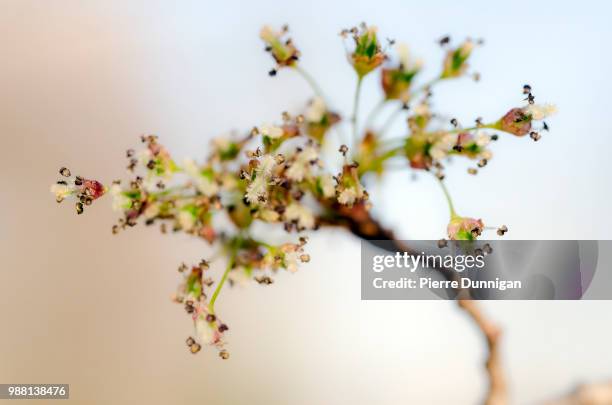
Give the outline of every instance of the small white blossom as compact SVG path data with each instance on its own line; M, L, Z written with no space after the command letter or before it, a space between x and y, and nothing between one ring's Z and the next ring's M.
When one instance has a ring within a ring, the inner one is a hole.
M219 333L214 329L213 325L200 317L195 320L195 332L197 340L202 344L212 345L218 343L220 338Z
M275 159L272 155L265 155L260 161L259 165L255 170L255 178L247 187L245 197L249 203L255 203L259 202L260 198L265 198L267 195L267 188L273 171L277 163Z
M293 202L288 205L285 210L284 215L285 219L290 222L296 221L299 228L309 229L313 229L315 225L315 219L312 211L306 207L300 204Z
M488 135L483 133L477 134L475 142L477 146L482 147L483 147L489 144L491 139L492 138Z
M221 136L221 137L214 138L212 142L216 149L223 151L227 150L231 145L233 143L226 137Z
M492 152L489 150L483 150L479 155L480 158L488 160L491 160L493 156Z
M143 213L145 219L150 219L154 218L158 215L160 211L159 204L153 203L154 204L149 204Z
M430 112L429 106L427 104L423 103L416 105L413 110L415 115L419 116L428 115Z
M62 200L66 197L72 195L75 191L75 187L70 185L62 184L53 184L50 189L51 193L55 194L57 200Z
M248 185L246 191L245 197L249 203L257 203L261 197L265 197L267 194L267 189L268 183L266 178L262 177L258 177Z
M457 139L456 135L450 134L445 134L436 141L429 151L430 156L435 160L441 160L445 158L456 143Z
M112 209L115 211L122 211L131 207L132 204L131 199L124 195L120 185L118 184L113 184L110 189L110 193L113 199L112 204Z
M260 38L264 40L264 41L271 42L277 38L280 34L273 30L269 25L264 25L266 26L263 26L260 32Z
M181 227L184 231L190 231L194 228L196 221L196 219L192 212L191 212L187 210L181 210L178 215L178 222Z
M335 195L335 182L332 176L328 174L326 174L320 177L320 186L324 197L329 198L334 197Z
M219 189L217 183L206 176L203 175L201 171L196 164L192 159L185 159L183 163L183 167L186 173L191 177L194 182L194 184L199 191L206 196L210 197L218 193Z
M305 118L308 122L319 123L324 117L327 110L324 100L320 97L315 97L309 105L305 113Z
M395 47L396 53L397 51L399 61L405 70L419 70L422 66L422 60L418 59L413 61L410 56L410 53L408 45L404 43L398 43Z
M297 272L299 265L299 255L296 251L292 251L290 252L286 252L284 255L284 262L285 268L289 271L293 273Z
M154 156L150 149L146 148L148 149L143 149L139 151L137 155L137 159L139 164L145 166L149 163L150 160L154 158Z
M268 209L265 209L257 211L257 217L266 222L276 222L278 221L280 216L279 213L273 210Z
M272 125L264 125L260 127L259 126L259 131L261 134L270 138L276 139L280 137L284 134L284 130L280 127Z
M158 186L157 185L159 181L153 176L148 175L143 181L141 185L141 188L148 192L154 192L158 190ZM165 177L169 178L169 175Z
M352 205L356 200L358 196L357 190L353 188L347 188L343 190L339 193L338 200L339 204L348 205Z
M286 174L289 179L296 181L302 181L309 172L311 164L311 162L318 160L318 153L316 149L312 147L308 147L300 152L296 154L295 161L291 165L287 171Z
M241 286L245 285L251 281L251 279L249 275L245 269L241 267L239 267L229 272L228 277L228 278L231 282Z
M525 113L531 116L533 120L541 120L557 112L556 106L552 104L531 104L524 108Z
M270 155L266 155L261 159L260 164L256 170L258 175L261 176L268 178L271 176L272 172L275 167L277 163L275 158Z

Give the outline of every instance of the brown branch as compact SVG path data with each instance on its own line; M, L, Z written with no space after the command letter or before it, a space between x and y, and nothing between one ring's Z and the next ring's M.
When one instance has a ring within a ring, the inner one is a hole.
M488 350L488 356L485 364L489 379L489 386L487 395L484 404L487 405L504 405L508 404L508 391L505 374L502 365L500 349L500 345L501 329L486 318L483 314L476 301L469 299L457 299L458 305L470 316L486 339Z
M579 386L575 391L563 398L545 403L548 405L608 405L612 404L612 382L583 385Z
M484 405L508 405L508 392L506 380L501 360L500 347L501 330L484 316L476 301L471 299L467 290L458 290L458 306L470 316L486 340L488 351L486 366L489 382L488 392L484 401ZM369 214L369 212L362 203L351 208L340 206L334 206L330 211L334 214L320 220L320 224L326 226L339 226L347 229L356 236L371 243L375 246L391 252L400 251L415 253L415 251L401 241L397 240L391 230L385 228ZM451 280L456 278L456 273L446 268L436 268L445 278ZM380 243L376 241L386 241L386 243Z

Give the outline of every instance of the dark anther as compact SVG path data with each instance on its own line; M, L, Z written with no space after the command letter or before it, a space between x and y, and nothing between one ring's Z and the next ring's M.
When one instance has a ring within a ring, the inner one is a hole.
M532 89L530 85L529 84L525 84L523 87L523 94L528 94L530 93Z

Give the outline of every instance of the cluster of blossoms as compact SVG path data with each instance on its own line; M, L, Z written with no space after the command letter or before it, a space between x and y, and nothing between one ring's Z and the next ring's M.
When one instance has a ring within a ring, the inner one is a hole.
M346 225L346 217L357 221L369 215L371 205L364 183L371 173L380 178L393 163L409 170L431 172L442 187L449 205L450 219L446 232L448 239L471 240L478 238L487 228L482 220L457 214L444 183L446 161L454 155L477 162L468 172L474 174L492 159L490 145L504 134L520 137L528 134L536 142L549 127L544 121L554 111L554 106L536 103L530 86L524 85L525 105L513 108L488 124L478 117L472 127L462 127L456 118L443 123L430 108L434 85L438 82L468 76L468 59L478 41L467 40L455 48L451 47L447 36L439 42L447 49L439 75L417 87L423 64L412 56L406 46L391 40L385 49L380 43L376 27L363 25L341 31L341 37L352 38L354 44L346 49L348 60L355 72L357 85L352 116L346 121L327 101L312 78L301 66L300 52L288 36L287 26L279 31L264 26L260 35L276 64L271 73L276 76L280 69L292 70L303 76L313 88L315 94L302 110L291 114L285 111L278 122L257 125L242 135L213 139L208 157L200 163L190 159L177 163L155 135L141 136L143 149L126 151L131 179L127 181L114 180L108 188L98 181L72 175L66 167L59 170L62 177L51 189L58 202L74 196L78 213L105 194L112 195L114 209L122 214L112 233L143 223L148 226L159 225L161 232L184 232L200 238L222 251L228 260L225 270L216 282L208 260L193 266L180 265L179 271L183 279L173 300L182 305L193 321L195 333L186 340L189 350L195 354L205 345L217 346L221 358L228 358L225 335L229 328L215 313L215 302L225 283L234 284L252 280L261 285L270 285L279 269L294 272L311 258L304 250L306 239L301 233L326 225ZM361 129L358 118L359 95L362 79L379 69L382 98ZM275 245L259 239L253 225L257 222L280 227L288 233L297 233L293 242ZM352 126L353 140L342 139L337 153L324 152L332 137L341 136L344 123ZM403 116L406 123L402 133L391 139L385 134L397 116ZM380 129L371 124L383 109L393 105L397 107ZM505 225L496 229L499 236L509 231Z

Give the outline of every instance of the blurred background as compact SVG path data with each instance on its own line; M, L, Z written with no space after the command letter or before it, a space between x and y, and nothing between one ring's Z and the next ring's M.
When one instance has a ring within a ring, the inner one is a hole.
M495 159L476 177L468 176L463 167L448 171L448 184L461 214L481 217L489 224L507 224L514 239L609 239L611 226L611 124L607 98L612 90L609 16L612 10L605 2L369 1L89 1L0 0L0 184L2 192L0 203L0 383L70 383L71 403L356 404L475 404L483 397L487 381L483 366L485 347L471 321L450 302L361 302L359 286L359 242L342 232L324 231L311 239L312 262L295 275L282 274L270 288L256 285L224 290L216 306L230 326L230 361L221 361L213 349L191 356L183 342L193 329L182 308L169 301L179 279L176 268L180 262L195 262L211 252L202 242L183 235L164 236L140 226L113 237L109 231L116 218L107 200L96 204L79 218L69 204L58 207L48 190L62 164L79 174L107 181L124 176L124 150L138 145L139 134L155 133L180 161L185 156L204 157L211 137L276 120L282 110L297 111L312 94L299 76L283 71L274 79L266 75L272 64L258 37L260 25L289 23L304 63L339 109L350 110L355 78L345 59L338 31L363 21L379 26L381 35L409 43L413 54L426 60L424 80L438 74L443 53L435 41L448 33L458 42L468 36L485 38L486 46L476 51L470 65L483 74L480 83L464 80L439 85L434 107L468 124L479 115L491 121L521 102L522 84L531 83L538 102L556 102L560 112L550 120L551 130L541 141L504 137L494 147ZM503 353L515 404L532 404L564 394L578 383L612 378L612 302L486 302L483 309L504 328ZM425 176L414 181L409 172L397 172L371 189L377 215L405 238L441 238L448 218L444 200L437 184ZM367 111L379 100L378 80L370 76L365 82L362 111Z

